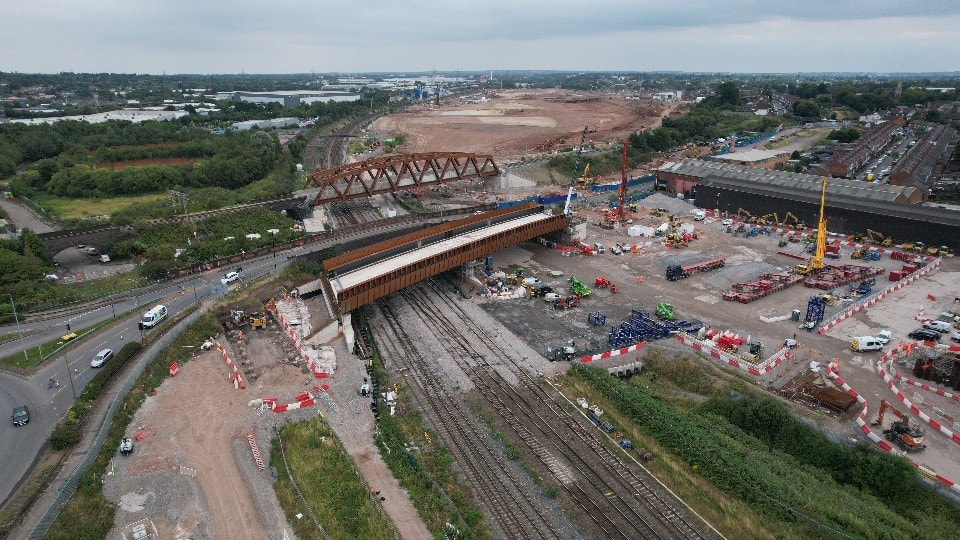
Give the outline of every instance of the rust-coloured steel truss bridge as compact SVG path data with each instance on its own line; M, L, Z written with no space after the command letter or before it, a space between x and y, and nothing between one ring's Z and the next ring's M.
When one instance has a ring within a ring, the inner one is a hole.
M491 155L452 152L435 152L384 156L308 174L306 185L312 182L321 189L313 202L314 206L326 203L370 196L382 193L393 192L456 181L496 176L501 174Z

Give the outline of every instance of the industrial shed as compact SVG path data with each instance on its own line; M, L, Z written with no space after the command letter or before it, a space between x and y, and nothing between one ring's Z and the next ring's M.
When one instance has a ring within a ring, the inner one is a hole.
M756 216L774 212L783 217L788 210L809 225L818 222L822 178L814 175L801 174L692 160L676 163L669 163L657 170L658 182L675 183L688 188L686 195L694 199L696 206L736 214L741 207ZM924 200L923 191L913 187L884 185L830 178L827 187L825 211L829 231L847 234L863 233L868 229L878 231L900 242L921 241L931 245L947 245L956 250L960 248L960 212L918 204Z

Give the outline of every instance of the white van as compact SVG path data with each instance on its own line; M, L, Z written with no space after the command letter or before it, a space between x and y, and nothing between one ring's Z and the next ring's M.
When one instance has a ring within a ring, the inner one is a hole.
M142 315L142 324L144 328L150 328L155 326L165 319L168 313L167 307L164 305L157 305Z
M698 210L694 211L694 220L697 221L704 221L706 216L706 212L703 210Z
M605 253L605 247L603 244L599 243L594 243L594 247L597 253L601 253L599 254Z
M952 327L950 323L944 321L938 320L927 320L922 323L923 328L934 330L941 333L946 333L951 331Z
M859 337L855 337L852 341L850 347L852 351L859 352L865 352L882 350L883 346L883 343L875 337L871 336L863 336Z

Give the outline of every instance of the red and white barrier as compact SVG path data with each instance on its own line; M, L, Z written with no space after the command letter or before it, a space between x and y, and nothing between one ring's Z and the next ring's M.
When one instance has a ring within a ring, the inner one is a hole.
M851 387L840 377L838 367L835 363L831 363L828 367L828 375L832 378L846 391L851 395L857 398L858 402L863 404L863 409L856 419L856 422L864 434L872 441L879 446L885 451L899 455L905 456L905 453L898 451L888 442L871 430L866 420L868 409L868 405L865 399L855 390ZM938 474L907 458L913 466L917 468L922 474L937 481L951 489L955 493L960 494L960 486L951 480ZM890 351L885 357L892 354L895 351Z
M711 357L722 362L755 376L762 376L774 370L784 361L789 358L791 354L789 349L785 347L769 358L758 364L753 364L745 361L741 358L726 351L721 350L712 345L712 342L697 339L690 334L678 333L677 336L678 341L690 345L696 350L707 353Z
M246 384L241 373L223 346L219 342L215 342L218 349L222 354L223 358L231 369L232 373L231 377L231 381L236 389L246 389Z
M893 378L888 371L894 358L900 356L900 352L895 355L891 353L886 355L877 363L879 372L887 386L896 395L898 400L914 414L935 429L947 436L956 443L960 445L960 436L947 428L924 412L920 408L913 404L901 390L896 385ZM909 346L904 348L902 354L909 353L915 346Z
M588 363L625 354L642 349L646 342L640 342L640 343L627 347L616 350L609 351L599 354L588 356L581 357L581 362Z
M259 448L255 433L250 433L247 437L249 446L251 447L252 454L256 463L258 470L262 471L265 470L265 464L262 457L262 454Z
M285 317L278 309L277 314L287 334L290 338L294 346L298 351L301 357L309 366L315 378L329 378L333 373L336 367L335 360L322 362L316 355L323 354L314 351L315 354L311 354L305 348L295 330L290 326Z
M836 317L825 325L822 325L818 330L818 334L824 334L842 321L867 308L872 306L891 293L900 289L939 267L943 259L937 258L927 265L919 269L903 279L890 285L881 293L875 296L866 302L849 309Z
M296 397L294 402L286 404L280 405L277 404L277 398L263 398L264 404L268 404L273 412L278 413L305 408L307 408L316 404L316 399L310 392L304 392Z

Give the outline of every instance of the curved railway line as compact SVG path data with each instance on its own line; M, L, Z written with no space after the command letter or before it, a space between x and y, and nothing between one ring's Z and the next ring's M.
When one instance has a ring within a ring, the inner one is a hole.
M662 494L655 481L624 463L620 449L614 450L592 424L584 425L585 420L568 413L556 393L548 392L527 369L515 360L521 354L498 344L432 281L403 291L398 295L406 300L422 324L412 325L409 319L405 326L430 329L444 346L447 353L468 376L492 407L542 465L554 475L558 484L583 513L589 525L608 538L707 538L676 509L674 497ZM500 372L504 367L517 382L512 383Z

